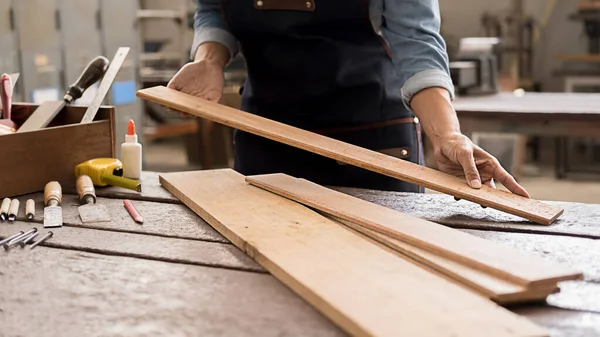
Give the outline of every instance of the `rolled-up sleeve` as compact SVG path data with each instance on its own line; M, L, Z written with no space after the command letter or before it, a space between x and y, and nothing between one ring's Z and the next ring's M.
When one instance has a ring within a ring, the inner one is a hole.
M454 99L454 87L450 76L446 44L440 33L441 19L438 0L383 0L381 31L382 36L389 46L392 58L400 78L402 97L405 105L410 109L410 102L413 96L420 91L427 88L436 87L447 89L452 99Z
M238 54L238 47L236 39L229 30L222 13L219 0L191 0L197 6L194 15L194 36L190 56L193 60L199 46L204 43L209 42L215 42L223 44L230 52L231 59Z

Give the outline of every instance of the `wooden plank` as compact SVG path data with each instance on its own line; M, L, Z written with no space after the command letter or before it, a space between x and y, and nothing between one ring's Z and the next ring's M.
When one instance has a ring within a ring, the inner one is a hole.
M598 226L598 214L600 214L600 205L570 202L563 202L547 201L549 203L565 209L565 214L550 226L543 226L533 225L519 217L488 208L483 208L478 205L462 200L457 202L450 196L439 194L424 194L397 192L381 191L340 187L332 187L333 189L358 198L417 217L454 228L465 229L474 229L537 234L545 234L600 239L600 226Z
M595 63L600 62L600 55L594 54L575 54L569 53L571 54L560 54L556 55L556 59L563 61L585 62Z
M221 337L228 336L269 337L295 336L310 337L341 337L346 336L341 330L270 275L223 269L146 260L142 259L51 248L40 246L33 250L17 250L0 254L0 323L3 336L53 336L70 337L93 336L177 336Z
M123 200L117 199L98 198L97 203L106 206L111 218L111 222L82 223L78 210L80 203L76 195L63 195L63 222L65 226L73 226L86 228L153 235L167 237L229 243L226 239L205 222L198 218L196 214L183 205L179 204L161 203L145 201L132 201L144 218L144 224L139 224L134 221L123 205ZM36 204L36 215L34 220L39 223L43 222L43 193L37 193L17 198L21 205L25 205L27 199L32 198ZM23 209L17 219L24 221L26 220Z
M71 227L63 227L58 230L53 230L54 235L42 245L52 247L99 253L103 254L127 256L169 262L182 263L257 272L265 272L264 269L233 245L195 240L189 240L119 232ZM27 231L34 227L40 230L40 237L47 232L41 225L17 221L17 222L0 225L0 237L7 237L19 231ZM13 250L20 250L19 246Z
M535 288L531 289L512 283L478 270L461 264L395 239L374 231L368 229L353 222L344 220L336 217L323 214L333 220L343 224L364 235L417 262L418 264L428 268L433 271L446 276L449 279L477 292L498 303L503 305L539 301L544 299L550 294L555 292L559 289L555 286L538 289Z
M163 185L237 246L242 249L281 281L351 335L396 336L400 334L410 336L439 336L441 330L447 336L478 336L485 330L487 336L530 336L547 335L545 331L488 300L441 278L392 253L373 244L340 225L301 205L245 183L243 176L231 169L162 174L160 178Z
M340 161L451 195L520 216L540 224L549 225L561 215L564 210L533 200L484 186L480 189L474 189L468 186L463 179L400 159L333 139L258 116L161 86L138 90L137 95L146 100L238 129Z
M321 186L312 182L282 174L270 174L246 177L246 182L348 221L352 221L370 229L461 263L495 275L524 286L543 285L549 286L558 281L578 279L582 278L582 273L571 268L533 255L528 255L501 245L449 228L353 197Z

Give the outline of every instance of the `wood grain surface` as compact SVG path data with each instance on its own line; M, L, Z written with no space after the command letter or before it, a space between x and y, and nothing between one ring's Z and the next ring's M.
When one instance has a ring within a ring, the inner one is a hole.
M597 226L597 219L600 215L600 206L592 204L546 201L545 202L564 209L564 214L549 226L540 226L529 222L520 217L490 208L485 208L465 200L456 201L450 196L436 193L432 194L380 191L345 187L329 186L328 187L356 197L424 219L455 228L466 229L475 229L527 233L548 234L600 239L600 226ZM144 189L142 194L117 187L108 187L96 190L99 195L109 198L127 198L135 200L155 201L163 203L181 203L177 198L161 186L158 177L159 173L144 171L141 179Z
M463 179L400 159L343 142L248 113L161 86L138 90L137 95L146 100L180 111L251 133L343 162L412 183L460 198L517 215L539 224L548 225L555 221L562 213L562 209L534 200L484 186L480 189L474 189L468 186Z
M550 226L543 226L533 225L519 217L489 208L484 208L464 200L456 201L450 196L439 194L423 194L380 191L340 187L331 187L336 190L352 196L414 216L455 228L466 229L475 229L537 234L545 234L600 239L600 227L597 220L600 216L600 205L569 202L546 202L565 209L565 213Z
M76 195L69 194L63 196L62 208L64 225L123 232L147 234L168 237L228 243L226 239L205 222L200 219L190 209L179 204L144 201L132 201L145 219L143 224L136 223L124 207L122 199L103 198L99 197L97 203L105 206L111 218L111 222L82 223L77 207L81 205ZM17 198L23 206L29 197L36 202L36 213L34 221L42 223L44 209L43 202L43 194L38 193ZM25 213L22 209L19 215L19 220L26 221Z
M581 279L582 273L566 265L560 264L532 255L524 254L516 250L478 238L469 234L418 218L329 189L304 179L299 179L283 174L268 174L245 177L246 181L251 184L345 220L349 221L452 260L489 273L524 286L543 285L549 286L558 281L564 280Z
M340 337L346 334L270 275L140 259L50 248L40 246L33 250L17 250L8 254L0 254L0 335L9 337L18 336L50 336L73 337L89 336L120 337L196 336L209 337L243 336L270 337L294 336L311 337Z
M487 336L547 336L544 330L528 321L511 313L490 301L443 279L388 251L373 244L340 225L299 204L247 184L243 176L231 170L217 170L160 174L161 184L225 236L308 302L350 334L363 335L396 336L400 334L414 336L479 336L483 330Z
M74 250L92 252L103 254L127 256L161 261L181 263L258 272L265 272L263 268L232 244L217 243L194 240L189 240L102 230L97 230L73 227L63 227L52 230L53 236L42 244L46 246ZM7 237L19 231L26 232L32 228L36 228L40 231L39 238L49 231L41 225L19 222L4 224L0 226L0 237ZM9 251L8 254L21 249L19 246Z
M74 166L91 158L110 157L114 155L111 121L103 120L85 125L75 125L59 126L36 131L17 133L0 138L0 146L3 158L0 162L0 197L11 197L28 193L43 191L46 183L50 181L58 181L64 186L75 186Z
M424 250L401 241L368 229L355 223L332 216L325 215L333 220L349 227L381 244L386 246L404 256L408 257L416 262L432 271L445 276L450 280L466 287L502 305L536 302L546 299L548 295L557 291L557 286L542 287L538 289L535 287L530 289L502 279Z

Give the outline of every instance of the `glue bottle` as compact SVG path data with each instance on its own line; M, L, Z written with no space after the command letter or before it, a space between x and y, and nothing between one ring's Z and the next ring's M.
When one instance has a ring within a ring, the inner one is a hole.
M138 142L138 138L136 133L134 121L129 119L127 133L125 137L125 141L121 146L121 154L123 166L123 177L131 179L139 180L141 176L142 166L142 145Z

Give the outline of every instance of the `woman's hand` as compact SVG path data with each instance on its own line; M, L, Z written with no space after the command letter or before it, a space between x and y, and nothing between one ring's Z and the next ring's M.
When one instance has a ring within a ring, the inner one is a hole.
M450 95L446 89L432 87L422 90L414 96L410 104L418 117L425 133L431 141L434 151L434 156L439 170L460 177L464 177L469 185L474 188L481 188L482 183L495 188L494 180L499 181L511 192L522 196L529 197L525 189L517 183L513 177L501 166L497 159L476 145L467 137L461 133L457 116L450 101Z
M195 54L194 62L188 63L181 68L168 83L167 87L176 90L201 98L211 101L216 102L220 101L223 93L224 79L224 68L230 58L229 51L224 45L213 42L207 42L199 46ZM188 114L179 113L183 117Z
M514 178L502 167L496 158L482 149L465 136L459 133L453 133L448 135L439 137L434 144L434 158L437 163L439 170L460 177L464 177L470 186L474 188L480 188L482 184L495 188L494 180L498 181L513 193L529 198L530 197L526 190L516 182Z
M222 96L224 83L224 76L223 67L217 62L209 60L203 60L195 62L191 62L183 66L169 82L167 87L201 98L218 103ZM183 117L188 114L179 113Z

